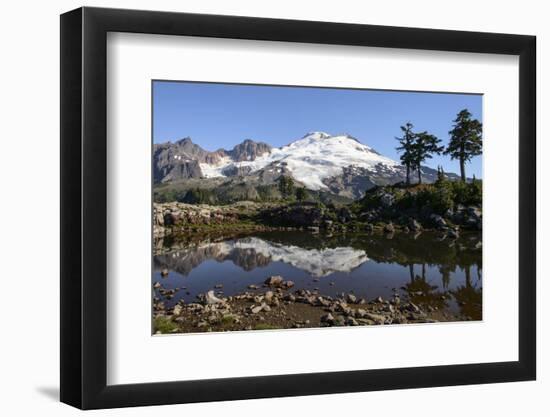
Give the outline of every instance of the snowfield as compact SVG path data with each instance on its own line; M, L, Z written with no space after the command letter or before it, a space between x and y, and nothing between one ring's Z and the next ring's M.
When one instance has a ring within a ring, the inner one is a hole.
M280 148L273 148L271 152L258 157L252 161L233 162L229 158L225 158L217 165L201 164L201 170L207 178L225 176L222 171L230 166L243 167L250 167L252 173L272 164L276 166L285 166L290 172L294 179L302 183L311 190L317 190L329 188L323 183L324 179L340 175L343 168L351 166L368 169L374 169L376 165L381 164L392 172L399 163L389 158L382 156L366 145L362 144L356 139L348 135L342 135L332 136L323 132L313 132L294 142Z

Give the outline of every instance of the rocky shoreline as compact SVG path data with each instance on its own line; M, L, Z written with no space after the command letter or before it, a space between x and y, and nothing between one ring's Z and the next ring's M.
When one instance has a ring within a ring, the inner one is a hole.
M398 289L393 289L393 296L386 300L379 296L371 300L360 298L352 293L342 293L336 297L322 295L316 290L311 291L304 289L294 290L294 283L279 276L269 276L262 286L250 285L247 291L236 295L223 297L223 284L218 284L211 290L198 296L196 302L186 303L181 300L171 308L167 308L163 299L170 300L181 288L165 290L161 282L157 282L152 286L155 294L153 305L153 333L162 334L256 330L344 326L383 325L415 323L430 323L450 321L466 321L472 318L447 312L432 306L414 303L405 295L400 295ZM441 294L442 298L450 298L450 294Z
M388 217L385 213L376 209L355 213L347 207L335 208L322 207L317 204L292 204L284 205L273 203L242 202L224 206L194 205L176 202L169 203L153 203L153 238L160 238L168 236L179 236L191 233L214 231L239 232L253 232L291 230L302 230L314 233L344 233L348 232L383 233L389 237L396 232L411 233L416 234L423 231L436 231L449 238L454 239L458 238L462 230L471 231L482 231L482 212L480 207L459 205L453 210L449 210L443 215L427 212L420 216L402 215L397 218ZM391 200L388 196L386 200L382 194L381 201Z

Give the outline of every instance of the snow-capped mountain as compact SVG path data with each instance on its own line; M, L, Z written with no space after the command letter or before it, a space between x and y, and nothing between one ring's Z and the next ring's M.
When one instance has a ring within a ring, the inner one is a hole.
M172 143L155 145L154 154L154 170L155 182L160 183L188 179L232 179L237 178L257 184L274 184L281 175L290 176L299 184L310 190L329 193L355 199L361 197L366 190L376 185L386 185L405 180L405 168L397 162L380 154L349 134L333 135L322 132L312 132L285 146L278 148L273 148L266 143L247 140L228 151L221 149L214 152L205 151L188 138ZM431 182L436 179L437 171L427 167L422 167L422 176L424 181Z
M307 249L292 245L287 245L253 237L221 242L210 242L182 250L155 257L156 267L165 267L186 275L194 268L206 260L213 259L219 262L230 261L248 271L256 268L265 266L271 262L281 262L307 272L316 277L324 277L336 272L350 272L369 260L365 251L346 247L342 247L318 249Z
M229 158L224 158L216 164L209 164L205 163L200 165L203 174L206 178L225 176L228 171L236 169L250 173L265 169L277 173L282 173L283 169L297 181L301 183L310 190L329 190L329 186L324 181L330 178L342 175L344 168L352 167L361 169L376 170L377 165L382 165L386 170L393 171L400 164L379 154L371 148L361 143L356 139L348 135L331 136L323 132L313 132L306 135L301 139L280 148L274 148L251 160L233 161Z

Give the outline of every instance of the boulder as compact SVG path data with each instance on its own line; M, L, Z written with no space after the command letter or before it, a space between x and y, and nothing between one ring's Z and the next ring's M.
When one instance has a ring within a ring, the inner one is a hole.
M327 219L323 221L323 226L328 229L332 227L334 223L332 220Z
M335 324L338 326L344 326L346 323L346 319L342 316L337 316L335 320Z
M355 320L356 319L352 317L348 317L346 321L346 324L349 326L356 326L360 324Z
M390 207L394 204L395 200L395 199L394 195L387 193L385 193L380 196L380 203L385 207Z
M338 220L342 223L346 223L353 219L353 215L349 209L350 208L344 207L342 207L339 211L338 216Z
M329 301L321 296L320 296L318 297L317 298L317 304L321 306L326 307L330 306L330 301Z
M263 307L261 305L259 306L255 306L251 307L250 311L252 314L256 314L262 311Z
M219 298L216 297L213 290L211 290L207 292L205 296L205 303L209 305L218 304L223 303L223 300Z
M367 312L365 316L365 318L369 319L373 321L378 324L384 324L386 320L386 317L383 315L376 314L368 312Z
M460 236L459 235L458 231L453 229L449 229L447 233L447 237L448 237L452 239L456 239Z
M408 224L409 229L415 232L418 231L422 230L422 227L420 223L414 219L412 218L410 218Z
M367 314L367 311L363 309L357 309L355 313L356 313L356 317L363 318L365 318Z
M357 301L357 297L353 294L348 294L346 298L348 303L353 304L355 304Z
M292 294L288 294L286 295L285 295L283 299L284 299L284 301L294 302L296 301L296 297Z
M275 276L271 276L265 280L265 284L271 287L277 287L282 285L284 281L282 276L277 275L273 275ZM287 283L290 282L292 281L288 281Z
M442 216L441 216L437 214L432 214L430 217L430 219L434 224L437 228L441 229L445 229L447 227L447 223Z

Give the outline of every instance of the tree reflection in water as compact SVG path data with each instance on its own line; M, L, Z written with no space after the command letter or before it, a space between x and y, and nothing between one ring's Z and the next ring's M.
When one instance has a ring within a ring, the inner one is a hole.
M409 265L410 278L410 282L404 285L405 290L409 296L410 300L416 304L421 304L429 306L435 309L444 309L448 307L444 294L438 290L438 285L432 285L427 281L426 274L426 266L423 262L421 265L421 275L414 275L414 265Z
M461 313L465 316L472 318L474 320L482 320L482 289L480 285L479 267L478 270L478 278L476 283L472 285L471 277L470 266L468 265L463 267L465 275L465 284L458 286L455 290L450 291L456 300L460 308Z

